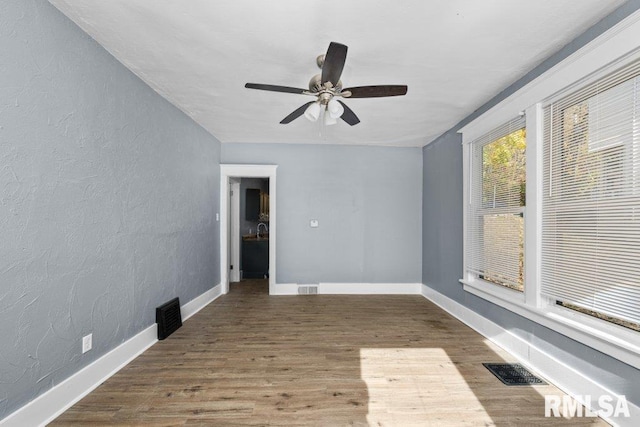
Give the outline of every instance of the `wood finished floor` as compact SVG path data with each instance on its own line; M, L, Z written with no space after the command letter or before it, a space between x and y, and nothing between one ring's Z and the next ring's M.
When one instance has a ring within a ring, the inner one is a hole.
M307 425L330 426L356 425L399 426L607 425L602 420L590 418L544 418L544 394L562 395L554 386L506 387L482 366L482 362L515 361L512 357L420 296L268 296L266 282L255 280L232 285L231 290L185 322L184 326L166 340L159 342L59 417L50 425L145 425L162 426Z

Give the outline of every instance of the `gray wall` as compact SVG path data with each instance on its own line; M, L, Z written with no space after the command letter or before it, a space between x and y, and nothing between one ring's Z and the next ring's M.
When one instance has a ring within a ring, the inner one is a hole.
M184 304L219 283L218 223L214 220L219 201L219 142L144 84L45 0L2 0L0 12L0 252L0 419L155 322L154 307L178 295ZM94 350L81 355L81 337L92 332Z
M625 395L630 402L640 405L640 375L639 370L480 298L465 292L458 280L463 274L463 234L462 229L463 181L461 136L455 131L479 115L588 42L626 16L640 7L640 1L630 1L575 40L557 54L492 100L435 141L423 148L423 248L422 273L423 283L473 310L560 360L616 393Z
M222 144L222 163L277 164L277 283L294 283L344 282L349 283L419 283L421 279L421 187L422 159L420 148L390 148L357 146L267 144ZM319 227L314 229L308 226L311 219L319 220Z

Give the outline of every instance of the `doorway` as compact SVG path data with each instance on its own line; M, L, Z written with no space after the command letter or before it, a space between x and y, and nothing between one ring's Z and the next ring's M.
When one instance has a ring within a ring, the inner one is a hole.
M269 226L268 231L268 272L269 294L275 294L276 274L276 172L277 165L221 165L220 236L220 259L222 292L226 294L229 290L229 281L240 281L239 236L246 230L241 230L240 211L240 178L259 178L268 179L268 197L262 199L263 203L268 203ZM261 244L266 244L263 240Z
M232 245L231 259L239 260L239 280L252 279L267 279L269 274L269 267L268 263L269 257L269 226L270 222L269 207L269 178L248 178L244 177L240 179L239 204L240 210L234 212L234 193L231 194L231 210L232 234L229 239L236 245ZM233 228L235 218L239 218L239 231ZM234 282L232 278L238 274L230 274L230 282ZM232 249L239 250L239 254ZM268 281L264 280L265 287Z

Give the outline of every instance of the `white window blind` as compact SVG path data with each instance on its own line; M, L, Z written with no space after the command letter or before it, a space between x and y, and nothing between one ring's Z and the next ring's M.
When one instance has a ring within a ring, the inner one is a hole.
M467 271L484 280L520 291L524 289L523 273L524 267L524 220L525 154L525 117L521 116L486 134L471 143L470 151L471 155L470 164L469 206L467 219L466 264Z
M560 302L593 311L598 314L640 324L640 62L636 62L545 107L544 116L541 293Z

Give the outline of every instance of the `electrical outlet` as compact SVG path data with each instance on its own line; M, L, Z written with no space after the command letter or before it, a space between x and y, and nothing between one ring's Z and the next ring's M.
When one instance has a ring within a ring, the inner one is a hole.
M82 352L83 354L92 349L92 334L90 334L85 336L84 336L82 340Z

